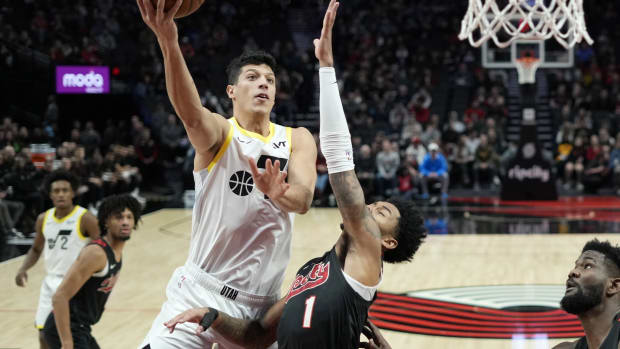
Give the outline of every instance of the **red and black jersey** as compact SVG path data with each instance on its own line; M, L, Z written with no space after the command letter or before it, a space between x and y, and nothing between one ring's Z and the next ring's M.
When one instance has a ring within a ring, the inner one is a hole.
M91 245L97 245L104 249L107 257L107 262L106 266L102 271L91 276L70 301L70 311L71 321L83 324L93 325L99 321L104 310L105 304L118 278L122 263L122 260L117 262L113 251L109 244L103 239L97 239L88 244Z
M349 285L344 276L339 258L334 248L321 257L313 259L300 268L286 298L286 303L279 324L277 333L278 347L282 349L320 348L335 349L357 348L361 332L367 317L367 313L372 301L366 301Z
M611 330L599 348L602 349L617 349L620 342L620 313L614 317L614 319ZM580 338L575 347L575 349L588 349L587 341L585 337Z

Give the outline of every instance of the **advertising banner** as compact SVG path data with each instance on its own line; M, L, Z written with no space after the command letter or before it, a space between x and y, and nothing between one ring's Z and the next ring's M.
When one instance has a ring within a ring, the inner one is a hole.
M56 92L60 94L66 93L71 94L96 94L109 93L110 83L109 67L105 66L56 66Z
M506 170L505 178L502 179L502 186L500 196L502 200L557 200L558 196L556 186L556 182L551 163L542 157L542 148L537 141L537 130L535 124L522 124L521 130L519 150L517 154L510 162Z

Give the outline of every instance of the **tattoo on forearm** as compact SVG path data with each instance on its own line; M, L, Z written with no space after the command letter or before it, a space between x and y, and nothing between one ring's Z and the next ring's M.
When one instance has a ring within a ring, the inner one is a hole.
M331 186L337 201L339 209L345 218L356 219L360 219L365 213L365 204L364 195L362 189L355 172L353 170L331 174L329 175Z
M357 221L362 223L365 230L377 238L381 237L380 231L375 221L370 218L369 212L366 208L365 200L362 188L354 171L347 171L329 175L331 186L337 201L339 210L345 221L353 222Z
M253 320L245 320L232 317L222 312L220 312L221 321L219 323L214 329L228 339L238 344L248 348L265 348L272 343L265 343L269 340L269 333L260 325L259 321Z

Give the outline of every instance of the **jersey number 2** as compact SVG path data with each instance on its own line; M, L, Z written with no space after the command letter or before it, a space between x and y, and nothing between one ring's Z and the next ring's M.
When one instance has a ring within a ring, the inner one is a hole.
M60 248L65 250L67 249L66 245L68 241L68 239L67 237L63 235L64 236L57 235L55 239L54 240L50 239L52 238L48 239L48 245L50 249L53 249L58 241L59 237L60 239L61 244Z
M308 297L305 301L305 310L304 314L302 327L305 328L311 328L311 322L313 310L316 298L316 296L310 296L312 297Z

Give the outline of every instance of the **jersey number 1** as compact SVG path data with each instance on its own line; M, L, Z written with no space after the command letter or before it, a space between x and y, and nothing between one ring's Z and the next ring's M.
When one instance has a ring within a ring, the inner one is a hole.
M304 314L302 327L305 328L311 328L311 322L314 304L315 304L316 296L310 296L312 297L308 297L305 301L305 310Z

